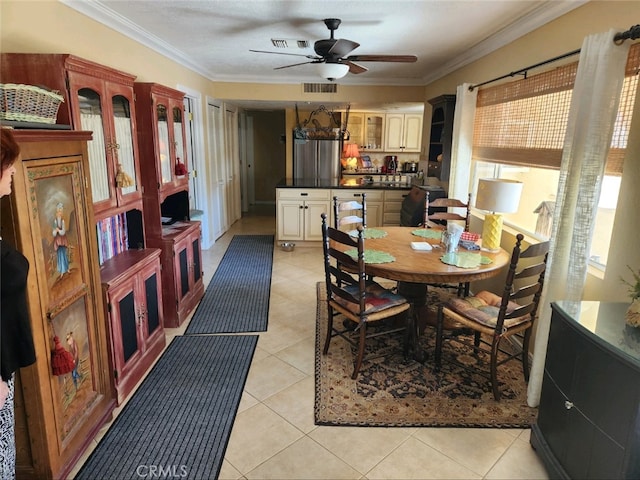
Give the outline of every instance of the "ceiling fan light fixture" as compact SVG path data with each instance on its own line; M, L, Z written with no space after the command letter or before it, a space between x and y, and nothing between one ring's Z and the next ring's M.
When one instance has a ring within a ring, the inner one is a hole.
M349 71L349 66L345 64L339 63L335 63L323 62L316 65L317 71L320 76L329 80L333 80L344 77Z

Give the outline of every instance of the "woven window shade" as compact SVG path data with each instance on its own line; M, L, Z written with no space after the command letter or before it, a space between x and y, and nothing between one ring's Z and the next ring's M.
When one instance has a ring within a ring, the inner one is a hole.
M562 150L578 62L574 62L524 79L479 89L475 119L472 158L479 161L546 168L559 169L562 157ZM608 175L621 175L631 121L640 67L640 43L631 46L626 68L624 85L610 150L605 170Z

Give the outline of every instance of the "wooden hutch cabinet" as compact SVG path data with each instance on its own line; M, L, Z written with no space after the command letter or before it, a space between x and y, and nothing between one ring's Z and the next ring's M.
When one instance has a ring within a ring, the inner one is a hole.
M144 191L143 198L147 246L161 248L162 279L165 327L178 327L197 305L204 293L201 256L201 231L200 222L189 220L188 177L185 155L185 143L183 93L155 83L134 83L137 105L138 143L140 147Z
M100 429L110 418L115 405L114 383L110 372L107 326L104 322L91 193L88 184L88 163L87 142L91 137L90 132L45 130L15 130L15 136L21 148L22 161L16 164L12 194L2 198L1 224L3 241L10 242L27 257L30 265L27 297L37 359L35 364L20 370L16 377L16 416L17 478L64 478ZM54 376L51 359L56 335L64 348L77 352L75 370ZM56 228L63 223L65 232Z
M451 151L453 132L453 122L455 110L456 95L442 95L428 100L432 107L430 134L428 156L428 176L436 177L443 181L448 181L450 176L451 156Z
M68 54L29 54L3 53L1 66L4 82L35 84L60 92L65 98L58 111L57 123L71 125L74 130L93 131L92 139L88 144L91 185L96 219L133 209L141 210L142 197L136 133L135 105L133 97L133 85L135 76ZM132 180L134 185L120 188L116 184L116 177L119 163Z
M38 85L60 92L65 98L58 111L57 124L68 125L73 129L91 131L93 137L88 143L88 161L95 222L92 227L92 234L98 246L98 255L95 261L101 266L104 300L107 307L115 294L111 290L118 292L129 287L129 280L152 261L160 269L158 249L146 248L139 152L133 75L68 54L38 54L2 53L0 65L4 81ZM113 368L118 395L119 402L129 393L132 381L124 382L117 354L126 349L121 330L115 327L125 320L117 318L119 310L108 311ZM132 378L140 378L165 345L162 321L153 348L141 349L144 355L133 357L126 363ZM116 182L119 166L130 179L132 184L128 186ZM117 257L135 249L136 254ZM130 260L135 258L139 264Z
M151 253L143 250L129 250L117 256L103 268L101 273L103 290L106 301L105 308L114 341L112 355L115 381L118 388L118 404L124 400L164 348L166 344L163 327L163 315L161 277L159 258L160 249L149 249Z

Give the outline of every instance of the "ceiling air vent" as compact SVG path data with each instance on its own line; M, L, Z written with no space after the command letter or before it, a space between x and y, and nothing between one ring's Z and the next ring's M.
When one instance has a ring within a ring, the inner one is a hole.
M306 40L286 39L281 38L281 39L276 38L272 38L271 41L272 45L277 48L297 48L304 49L309 48L310 42Z
M337 93L337 84L333 83L303 83L303 93Z

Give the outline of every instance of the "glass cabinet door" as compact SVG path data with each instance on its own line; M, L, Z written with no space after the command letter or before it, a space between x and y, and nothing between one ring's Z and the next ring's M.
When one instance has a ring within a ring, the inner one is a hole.
M176 175L181 176L179 168L186 172L186 166L184 152L183 123L183 115L181 107L173 107L173 126L176 161ZM184 168L178 166L178 164L184 165Z
M122 170L126 174L133 180L133 185L124 187L121 190L124 195L135 192L137 189L138 179L136 178L135 157L133 138L134 133L132 125L130 100L121 95L115 95L112 99L114 129L117 157L116 159Z
M88 155L93 202L96 203L110 199L109 185L110 185L106 158L107 152L103 119L103 113L100 94L92 89L86 88L78 89L78 97L80 114L81 130L93 131L93 138L88 144Z
M368 150L376 150L380 151L383 150L384 127L384 120L385 118L383 114L368 114L366 121L366 144Z
M158 103L157 110L158 148L161 171L161 179L163 184L170 183L172 180L172 163L170 151L169 126L167 106Z

